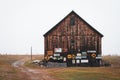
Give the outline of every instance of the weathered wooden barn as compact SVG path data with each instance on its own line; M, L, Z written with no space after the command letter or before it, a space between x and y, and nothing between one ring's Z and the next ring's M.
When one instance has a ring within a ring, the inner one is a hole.
M45 59L53 61L67 63L68 66L80 66L84 65L91 66L99 66L101 61L101 52L102 54L101 47L102 39L103 35L94 28L83 19L77 14L73 11L72 11L62 20L46 33L44 35L44 44L45 54L44 52Z

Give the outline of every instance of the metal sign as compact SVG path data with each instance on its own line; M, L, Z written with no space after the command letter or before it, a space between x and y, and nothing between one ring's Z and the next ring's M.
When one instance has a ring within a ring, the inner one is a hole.
M60 56L60 54L54 54L54 56Z
M53 51L47 51L47 55L53 55Z
M98 59L102 59L102 58L101 54L97 54L99 55L95 58Z
M81 59L81 56L76 56L76 59Z
M98 57L101 57L101 54L98 54Z
M77 56L81 56L81 53L77 53Z
M81 63L88 63L88 60L81 60Z
M72 56L73 60L75 57L75 55L73 53Z
M87 56L81 56L81 58L87 58Z
M96 57L96 59L102 59L102 57Z
M63 61L66 61L66 57L65 58L64 56Z
M62 48L55 48L54 51L57 52L62 52Z
M67 57L69 59L73 58L72 57L72 55L68 54Z
M82 56L84 53L86 56L87 52L82 52Z
M96 50L88 50L87 53L96 53Z
M96 54L94 53L91 55L94 59L96 56Z
M87 58L87 52L82 52L81 57L82 58Z
M80 60L76 60L76 63L80 63Z
M75 64L75 60L72 60L72 63Z

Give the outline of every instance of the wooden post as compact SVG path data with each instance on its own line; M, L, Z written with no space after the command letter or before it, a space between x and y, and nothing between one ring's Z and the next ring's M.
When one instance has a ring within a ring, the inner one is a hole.
M32 60L32 45L31 47L31 62Z

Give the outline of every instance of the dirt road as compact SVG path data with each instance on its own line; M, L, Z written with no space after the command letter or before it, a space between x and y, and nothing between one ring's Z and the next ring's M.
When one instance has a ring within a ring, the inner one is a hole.
M24 59L17 61L12 64L12 66L13 66L18 69L19 69L23 72L28 75L28 77L32 80L56 80L56 79L49 75L47 71L47 69L31 69L27 67L26 67L23 65L25 61L25 59ZM27 76L26 75L26 77L27 77Z

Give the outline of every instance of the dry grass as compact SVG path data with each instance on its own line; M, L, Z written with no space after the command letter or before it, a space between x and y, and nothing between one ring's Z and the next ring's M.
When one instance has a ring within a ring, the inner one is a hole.
M31 62L34 60L42 60L43 59L43 55L33 55L32 58L32 61L30 60L27 60L24 65L27 67L34 69L37 69L35 68L40 69L40 66L38 64L34 64ZM29 56L30 59L31 59L30 57L32 56Z
M120 56L103 56L103 60L109 62L111 65L111 67L119 67L120 69Z
M57 69L59 68L53 69L48 69L48 70L52 76L54 76L60 79L61 80L120 80L120 75L119 77L120 71L120 69L116 68L101 67L97 68L99 67L75 67L71 68L61 68Z
M104 56L103 59L104 60L110 63L111 63L112 66L110 67L79 67L63 68L56 68L48 69L48 71L51 75L56 77L61 80L120 80L120 75L119 77L120 71L120 56Z
M111 63L112 66L110 67L77 67L61 68L45 68L46 71L48 71L48 73L52 76L61 80L120 80L120 75L119 77L120 71L120 56L104 56L103 59L104 60L110 63ZM30 60L30 56L23 56L9 55L5 56L7 55L1 55L0 58L0 80L30 80L25 73L23 73L19 70L18 70L15 68L11 66L11 62L12 63L17 60L19 60L23 58L27 58L27 62L31 61ZM35 59L43 59L43 56L39 55L34 55L33 57L33 61ZM33 67L38 69L40 68L38 67ZM29 64L28 67L30 66Z
M119 77L120 71L120 56L105 56L104 55L103 60L110 63L112 65L109 67L76 67L60 68L46 68L46 69L50 75L55 77L56 78L60 79L61 80L120 80L120 75ZM31 65L28 65L29 68ZM33 68L37 68L39 67L35 67Z
M43 55L33 55L32 58L32 60L38 59L41 60L43 59Z
M22 73L21 71L17 69L10 65L15 61L23 58L25 56L8 55L0 55L0 80L30 80L27 76L26 78L26 74Z

